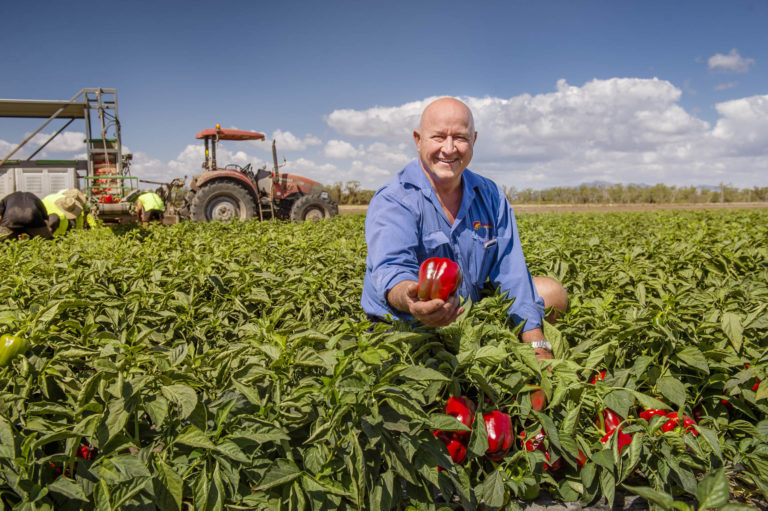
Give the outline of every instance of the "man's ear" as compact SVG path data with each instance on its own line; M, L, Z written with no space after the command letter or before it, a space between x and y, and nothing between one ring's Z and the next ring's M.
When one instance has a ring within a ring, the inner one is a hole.
M418 146L420 142L420 134L418 130L414 130L413 133L413 135L414 141L417 147L419 147Z
M474 146L474 142L475 143L477 139L478 133L476 130L474 133L474 137L473 144Z

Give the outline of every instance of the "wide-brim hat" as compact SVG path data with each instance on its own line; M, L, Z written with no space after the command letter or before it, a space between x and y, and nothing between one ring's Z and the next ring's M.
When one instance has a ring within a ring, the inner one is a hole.
M76 189L63 190L62 194L66 197L70 197L74 199L82 205L86 204L86 198L84 194L80 191Z
M83 208L83 204L72 197L69 197L65 195L55 201L55 205L62 211L67 219L72 220L77 218L82 212Z

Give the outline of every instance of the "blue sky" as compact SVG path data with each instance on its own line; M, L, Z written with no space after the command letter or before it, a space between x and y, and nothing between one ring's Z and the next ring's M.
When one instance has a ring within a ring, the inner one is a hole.
M423 106L432 98L450 94L466 101L475 113L479 135L471 168L507 186L538 189L597 181L699 185L729 183L739 187L768 186L768 3L761 1L520 1L486 2L431 1L351 2L162 1L64 2L45 0L30 2L1 2L0 16L5 22L0 37L0 99L68 99L83 87L117 88L124 145L134 154L133 174L149 179L166 179L199 171L203 149L193 135L215 125L262 131L278 140L279 155L288 159L287 170L325 182L357 180L366 188L378 188L415 155L411 134ZM270 159L269 143L225 143L218 162L252 163L258 167ZM4 156L40 123L0 118L0 156ZM74 126L45 155L50 157L83 154L81 127Z

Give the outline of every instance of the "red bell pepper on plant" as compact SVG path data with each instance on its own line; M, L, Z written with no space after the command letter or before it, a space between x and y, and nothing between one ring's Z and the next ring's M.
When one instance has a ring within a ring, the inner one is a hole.
M511 447L513 442L513 436L511 419L508 414L498 411L492 411L483 415L483 417L486 429L489 447L485 454L490 460L499 461L504 457Z
M550 461L550 456L545 447L543 441L546 435L542 429L533 437L526 441L525 438L525 431L520 432L521 444L527 451L531 452L537 450L543 453L547 462L542 465L542 469L546 471L550 470L555 471L559 470L562 466L563 462L561 457L550 465L548 462ZM584 455L579 450L580 456Z
M77 457L89 460L94 460L98 452L97 448L90 447L86 445L81 445L78 449L76 453Z
M630 445L632 441L632 435L627 434L623 432L620 428L618 428L611 432L607 433L601 438L601 442L604 444L608 442L614 433L618 435L618 445L619 453L621 453L624 447Z
M662 431L667 432L675 430L680 424L680 419L677 412L670 412L664 416L669 420L662 425ZM682 418L683 426L686 432L693 434L694 436L698 436L698 431L692 426L697 423L692 418L684 415Z
M418 294L419 300L425 300L438 299L445 300L450 296L455 293L462 281L462 276L458 264L446 258L440 258L434 257L426 260L421 264L419 272Z
M546 405L546 395L544 391L539 388L530 393L530 397L532 409L536 411L540 411L544 409Z
M609 435L614 432L623 420L620 416L610 409L607 408L602 411L602 424L603 428L601 428L601 422L598 417L596 424L599 429L603 429Z
M640 417L644 419L648 422L650 422L653 416L660 415L665 415L669 412L664 409L647 409L639 414Z
M475 416L475 405L471 400L463 396L451 396L446 404L445 413L455 417L463 424L471 429ZM453 433L453 438L466 444L469 440L471 432L467 431L457 431Z
M452 460L459 465L465 461L467 452L466 447L463 443L457 440L452 440L446 445Z
M593 376L593 377L590 381L591 384L595 384L598 382L596 381L601 381L605 380L606 374L606 370L601 370Z

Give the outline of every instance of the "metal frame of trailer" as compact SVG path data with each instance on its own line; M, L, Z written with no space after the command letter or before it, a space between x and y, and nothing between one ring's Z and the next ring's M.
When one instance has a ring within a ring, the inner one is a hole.
M130 154L123 154L122 149L121 130L118 113L116 89L100 88L87 88L80 91L68 101L28 100L0 99L0 117L11 118L39 118L46 119L43 124L28 136L0 161L0 172L4 169L25 169L72 168L76 171L86 170L85 177L79 174L75 177L84 179L84 188L88 197L92 199L94 189L97 189L97 170L102 166L114 166L117 184L115 196L122 197L138 187L138 179L129 175ZM35 160L34 157L54 139L75 121L80 119L84 120L85 130L86 160ZM65 121L63 125L32 153L26 160L11 160L13 156L30 142L34 137L55 120ZM15 178L12 178L12 191L16 189Z

